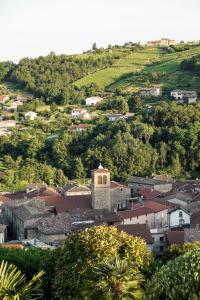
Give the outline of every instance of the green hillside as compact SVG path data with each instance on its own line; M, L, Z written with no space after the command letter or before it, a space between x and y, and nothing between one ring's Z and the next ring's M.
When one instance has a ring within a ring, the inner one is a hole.
M144 48L123 56L119 59L111 66L102 70L100 70L84 77L75 82L75 85L79 87L93 83L97 84L101 87L109 91L113 91L117 88L121 88L129 90L136 90L143 86L148 86L153 84L160 85L165 89L176 88L192 88L200 90L199 73L195 73L194 71L181 71L179 66L182 61L200 55L200 47L199 45L188 50L178 52L168 53L162 49L156 48ZM152 76L153 72L155 76Z

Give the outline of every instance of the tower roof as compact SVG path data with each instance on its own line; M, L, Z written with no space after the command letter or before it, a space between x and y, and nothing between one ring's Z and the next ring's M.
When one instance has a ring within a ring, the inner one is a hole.
M107 169L102 167L104 166L101 165L101 162L98 168L99 169L92 170L96 173L109 173L111 172Z

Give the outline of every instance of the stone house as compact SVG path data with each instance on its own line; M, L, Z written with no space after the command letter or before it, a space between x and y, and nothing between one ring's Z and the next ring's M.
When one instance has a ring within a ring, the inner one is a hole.
M168 182L151 178L145 177L139 177L133 176L128 179L128 185L131 190L132 194L136 193L143 188L147 188L158 191L159 192L164 193L168 192L172 190L172 182Z
M0 121L0 128L10 128L14 127L15 129L17 122L14 120L2 120L4 121Z
M159 87L154 87L150 88L144 88L140 89L139 95L141 95L139 96L143 98L154 97L161 97L162 95L162 89Z
M43 200L37 199L27 199L23 200L19 200L13 201L14 200L9 200L4 203L4 214L8 222L9 228L9 230L11 234L14 239L20 239L18 240L29 238L28 234L27 227L31 225L33 221L37 221L43 217L52 215L45 209L45 203Z
M155 201L154 201L146 200L148 201L144 201L138 202L138 203L131 206L131 209L122 211L118 211L117 213L123 220L123 224L146 224L148 225L150 229L157 228L167 227L168 225L168 207Z

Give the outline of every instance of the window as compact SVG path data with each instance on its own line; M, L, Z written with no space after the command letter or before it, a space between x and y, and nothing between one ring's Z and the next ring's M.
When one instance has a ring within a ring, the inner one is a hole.
M179 218L182 218L183 216L183 212L181 211L179 211Z
M160 246L159 248L160 252L163 252L164 250L164 246Z
M98 176L98 184L102 184L102 176Z
M163 242L164 241L164 237L160 237L160 242Z
M105 175L103 175L103 184L107 184L107 176Z

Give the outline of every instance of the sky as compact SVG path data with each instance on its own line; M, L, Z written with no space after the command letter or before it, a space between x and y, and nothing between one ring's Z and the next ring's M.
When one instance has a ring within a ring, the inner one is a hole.
M200 40L200 23L199 19L200 5L200 0L90 0L0 0L0 35L1 39L0 48L0 61L10 60L16 62L25 57L36 57L42 55L47 55L52 51L58 54L71 54L80 53L91 48L95 41L99 47L105 47L109 44L122 44L128 41L137 42L145 42L163 37L167 37L181 41Z

